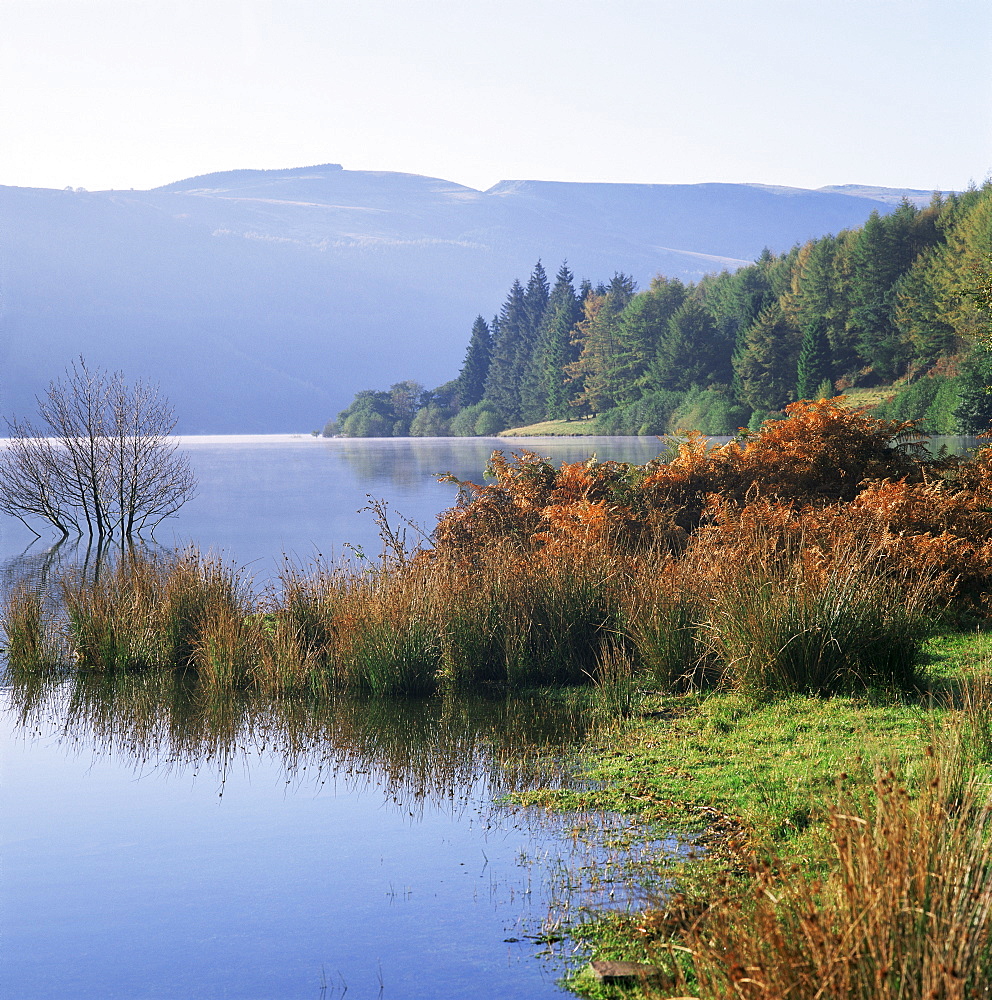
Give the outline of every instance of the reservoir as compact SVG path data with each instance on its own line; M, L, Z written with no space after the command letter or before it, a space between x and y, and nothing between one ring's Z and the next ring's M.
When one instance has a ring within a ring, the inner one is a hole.
M576 759L589 734L583 714L567 702L351 701L317 705L302 699L210 698L182 678L138 673L115 677L60 677L0 687L0 995L25 1000L161 1000L383 998L540 1000L564 995L558 978L586 958L566 929L593 909L640 904L645 890L620 878L621 844L640 841L622 817L555 816L515 806L506 796L533 786L581 781ZM434 480L437 472L480 483L491 449L532 450L557 462L600 458L644 463L665 447L653 438L324 440L308 437L188 438L184 443L200 485L198 496L159 529L157 543L167 548L193 544L246 568L262 587L274 579L283 556L304 563L316 558L375 559L381 546L367 497L385 501L393 527L407 530L409 545L426 544L438 513L456 501L456 486ZM80 549L33 537L23 524L0 521L0 555L4 582L45 577L86 556ZM636 850L669 854L678 844L650 839ZM957 438L948 444L957 451L973 443Z

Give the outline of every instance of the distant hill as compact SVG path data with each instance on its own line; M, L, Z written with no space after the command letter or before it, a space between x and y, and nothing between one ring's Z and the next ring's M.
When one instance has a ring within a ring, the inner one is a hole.
M606 279L623 269L644 286L657 272L689 279L753 260L765 246L780 252L805 239L861 224L872 210L890 211L897 190L860 188L813 191L740 184L640 185L504 181L483 192L436 178L396 173L352 171L330 164L283 170L242 170L199 176L148 191L80 191L0 187L0 414L30 414L35 395L75 357L156 380L175 406L185 433L309 431L346 405L356 390L410 377L434 386L457 374L475 314L493 314L513 277L525 278L539 257L552 273L565 258L578 278Z

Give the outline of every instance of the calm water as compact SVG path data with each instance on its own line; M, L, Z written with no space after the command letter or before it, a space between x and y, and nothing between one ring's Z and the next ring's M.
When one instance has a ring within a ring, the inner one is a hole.
M25 1000L276 998L539 998L557 996L568 944L549 960L536 938L584 905L624 905L628 891L608 878L611 859L597 846L603 835L585 817L552 818L493 805L498 796L535 779L566 781L582 727L572 714L522 706L345 704L319 711L293 701L212 704L168 679L136 677L115 684L75 681L0 689L0 937L0 995ZM266 579L284 552L302 559L341 551L345 543L378 553L377 528L360 510L370 493L429 530L438 512L454 501L454 488L433 481L435 471L478 480L494 441L329 441L304 438L190 439L186 444L200 483L200 494L159 535L159 542L220 550ZM525 441L526 446L559 460L598 456L643 461L658 452L657 440ZM53 556L15 521L0 522L3 565L8 580L42 565ZM598 872L608 877L593 896L569 890ZM543 748L540 767L523 748Z
M492 805L496 796L565 767L582 727L567 713L517 706L344 704L318 711L290 702L211 705L159 678L132 678L120 683L67 683L40 692L11 687L3 692L3 951L0 996L15 998L316 998L332 996L422 998L537 998L557 996L565 960L536 957L546 947L534 940L582 904L617 905L620 899L568 891L579 868L609 871L608 854L570 835L586 823L582 817L549 818ZM556 762L536 763L522 753L525 746L551 754Z
M199 482L199 494L175 518L163 523L157 534L159 542L169 546L192 541L204 549L221 550L264 577L271 575L282 553L306 560L317 554L342 554L347 542L374 556L380 552L379 532L369 513L361 513L369 495L388 500L392 509L430 532L439 512L455 502L456 487L436 482L433 474L450 471L459 478L480 482L488 459L495 446L510 451L528 448L558 461L587 459L594 452L601 459L645 461L660 452L663 443L653 438L518 439L324 439L277 435L244 437L187 438L183 441ZM6 562L22 554L36 560L45 549L44 542L33 542L29 531L13 519L0 517L0 555ZM416 532L408 529L408 541L415 542Z
M131 677L115 684L78 681L0 688L0 996L28 1000L144 1000L395 998L538 1000L562 995L555 982L569 960L567 940L551 959L536 957L546 947L535 939L583 906L625 905L630 891L615 881L600 831L584 817L552 818L493 805L496 798L535 779L566 781L583 728L569 713L518 706L347 703L318 711L296 701L211 703L167 678ZM559 461L589 458L646 461L662 448L655 439L404 440L350 441L285 437L190 439L185 443L200 483L200 494L159 531L159 543L219 550L266 581L284 553L300 559L346 552L346 544L378 554L377 527L362 509L371 493L429 532L438 512L454 502L455 487L434 482L433 472L478 481L492 447L528 448ZM6 580L79 556L66 549L53 553L15 521L0 520L0 560ZM677 849L668 843L646 845L648 851ZM543 749L540 766L524 749Z

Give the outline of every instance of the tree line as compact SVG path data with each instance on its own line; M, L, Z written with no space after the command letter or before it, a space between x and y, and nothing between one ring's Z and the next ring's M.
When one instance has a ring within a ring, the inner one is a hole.
M659 275L640 292L630 276L617 272L608 283L577 282L565 263L551 281L540 260L525 283L515 280L494 318L476 317L458 377L431 391L412 381L399 382L386 391L362 391L323 433L350 436L473 436L544 421L595 417L595 433L659 434L693 429L710 434L731 433L744 424L755 427L794 400L828 397L855 389L883 388L878 414L895 419L919 419L933 433L969 433L988 429L992 414L992 347L988 335L992 313L992 182L959 194L935 195L925 208L903 201L891 214L872 213L863 226L798 244L782 255L765 250L753 264L688 283Z

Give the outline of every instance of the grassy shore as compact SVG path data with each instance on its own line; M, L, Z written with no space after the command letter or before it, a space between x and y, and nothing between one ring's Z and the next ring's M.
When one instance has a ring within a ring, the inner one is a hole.
M603 433L598 429L598 418L594 416L588 418L573 420L549 420L508 429L500 432L497 436L502 437L577 436L596 435ZM849 389L844 394L842 405L851 409L865 409L875 407L889 400L899 391L899 387L887 385L865 389L861 388ZM737 434L738 428L726 428L725 434Z
M988 686L992 673L992 636L981 630L949 631L927 642L926 688L914 696L808 697L758 699L729 692L667 696L646 693L635 718L594 739L586 756L587 791L533 790L519 801L556 810L606 810L637 817L647 829L678 830L703 849L696 854L673 857L666 873L671 892L643 911L594 917L571 930L595 957L653 963L667 970L667 981L642 988L605 987L585 968L569 979L569 987L583 997L672 996L672 989L703 997L777 997L784 982L795 989L788 996L868 997L927 996L886 976L872 987L840 976L833 984L811 955L809 916L830 906L838 869L838 815L854 815L872 835L867 843L844 841L864 866L876 851L893 870L862 871L847 923L833 930L853 939L842 964L879 967L866 936L891 878L890 891L898 893L898 863L913 871L913 853L922 849L941 827L953 840L931 846L940 865L955 867L954 851L968 851L971 867L984 873L970 891L992 892L988 852L988 785L992 778ZM907 974L935 981L933 996L977 996L975 967L989 968L988 941L979 942L970 973L961 966L941 984L940 962L949 960L934 932L939 921L960 946L968 911L941 914L940 889L954 889L942 883L926 887L927 912ZM733 966L749 960L739 938L764 932L766 949L751 948L750 962L771 960L780 966L776 982L742 984ZM909 812L879 823L887 795L903 798ZM978 842L955 825L962 809L969 811ZM928 859L920 856L916 874L925 876ZM798 900L807 910L789 913Z
M585 436L598 434L596 418L574 420L552 420L544 421L534 424L512 428L499 432L498 437L558 436Z

